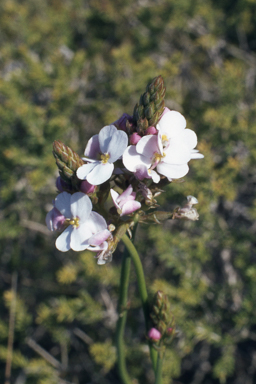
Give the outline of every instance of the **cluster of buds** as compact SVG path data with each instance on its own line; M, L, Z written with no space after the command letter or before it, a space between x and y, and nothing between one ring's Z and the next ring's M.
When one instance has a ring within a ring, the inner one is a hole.
M175 334L175 328L174 319L171 313L170 308L170 304L167 295L164 295L162 291L158 291L155 295L153 302L152 309L150 316L152 320L154 327L149 330L148 334L148 338L154 343L156 347L160 345L165 345L171 343L172 340Z
M170 111L164 104L165 88L162 77L158 76L150 82L135 107L133 115L123 114L120 119L102 128L98 133L89 139L82 157L60 141L55 141L53 145L53 152L59 172L59 176L56 183L59 193L53 204L53 209L47 214L46 221L48 228L52 231L61 231L56 241L56 246L59 250L64 252L70 249L79 251L87 249L96 252L99 265L112 260L112 255L120 239L126 232L130 233L132 228L136 222L148 223L153 222L159 224L165 220L173 218L185 218L195 221L197 211L192 207L196 199L189 200L187 205L172 212L158 211L157 197L163 192L163 188L175 179L183 178L188 172L188 162L192 159L199 159L203 157L195 148L197 144L196 134L191 130L186 128L186 120L178 111ZM114 205L107 211L105 202L110 196Z

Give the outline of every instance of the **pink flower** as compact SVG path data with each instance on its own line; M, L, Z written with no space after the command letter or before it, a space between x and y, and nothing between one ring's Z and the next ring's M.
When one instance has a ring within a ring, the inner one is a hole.
M141 207L141 204L137 201L135 201L136 195L136 194L133 190L132 186L130 185L120 196L117 192L112 189L110 189L111 196L116 208L117 208L117 212L121 215L119 216L127 215L132 213Z
M161 339L161 333L155 328L151 328L148 333L148 336L151 340L155 342Z

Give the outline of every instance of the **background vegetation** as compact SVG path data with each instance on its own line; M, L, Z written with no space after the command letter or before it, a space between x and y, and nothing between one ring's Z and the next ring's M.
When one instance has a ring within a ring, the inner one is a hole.
M199 139L199 149L205 156L204 160L192 161L190 171L182 183L172 183L158 201L167 209L172 209L190 194L198 197L200 218L199 222L170 221L164 226L139 227L136 241L146 273L150 294L160 289L169 295L179 334L167 353L164 371L164 383L201 384L233 383L253 384L256 380L256 257L254 249L256 226L256 170L256 119L255 87L256 65L256 0L250 0L86 0L0 0L0 194L1 246L0 291L0 379L4 382L9 324L9 311L13 298L11 284L17 271L17 295L12 380L12 384L107 384L119 383L115 363L114 331L117 318L116 310L122 246L117 251L111 264L98 267L91 253L59 252L54 247L55 235L49 233L44 223L46 213L55 194L56 167L52 152L52 141L58 138L82 155L88 137L126 112L130 114L149 80L160 74L166 80L166 105L184 114L190 128L196 131ZM153 375L150 367L142 313L134 274L130 288L131 305L126 332L128 367L135 383L153 383Z

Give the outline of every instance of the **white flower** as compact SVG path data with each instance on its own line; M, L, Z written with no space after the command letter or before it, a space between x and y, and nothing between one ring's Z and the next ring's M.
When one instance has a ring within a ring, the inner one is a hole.
M92 204L90 198L82 192L78 192L71 195L67 192L63 192L56 197L54 205L61 215L65 217L65 224L68 226L56 240L56 246L60 251L67 252L70 248L75 251L79 251L87 249L91 246L99 247L111 234L107 229L107 225L105 220L102 216L95 212L92 212Z
M88 162L77 169L77 176L79 179L86 180L93 185L98 185L103 183L109 179L113 173L114 167L113 163L121 157L128 144L128 138L126 133L117 129L114 125L106 126L101 129L98 135L94 135L87 144L84 155L89 158L84 159Z
M111 196L114 203L117 209L117 211L120 215L121 216L130 214L135 211L141 207L141 203L137 201L135 201L136 195L136 194L133 190L132 186L130 185L123 193L119 195L117 192L112 189L110 189Z
M167 111L162 117L156 128L158 129L158 135L149 135L145 136L138 142L136 146L129 146L125 151L123 155L123 162L125 166L129 171L134 172L138 179L148 178L152 177L153 182L158 183L160 179L159 174L166 176L169 180L181 178L187 174L189 168L187 163L192 159L199 159L205 157L194 149L197 144L197 138L195 133L189 129L185 129L186 125L186 120L179 112L173 111Z

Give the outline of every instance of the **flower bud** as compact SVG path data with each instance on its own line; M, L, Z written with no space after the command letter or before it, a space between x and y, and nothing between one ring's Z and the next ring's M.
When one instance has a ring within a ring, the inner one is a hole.
M97 186L90 184L87 180L83 180L85 181L82 181L80 187L80 191L86 194L90 194L94 193L97 188Z
M148 333L148 337L154 342L155 342L161 339L161 333L155 328L151 328Z
M153 126L149 126L151 127L148 127L146 131L146 135L153 135L157 134L158 130Z
M134 133L130 136L130 144L132 145L136 145L139 141L141 138L141 136L137 133L136 132Z

